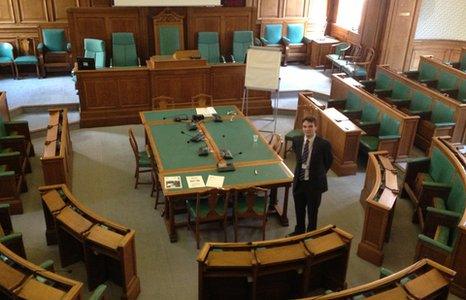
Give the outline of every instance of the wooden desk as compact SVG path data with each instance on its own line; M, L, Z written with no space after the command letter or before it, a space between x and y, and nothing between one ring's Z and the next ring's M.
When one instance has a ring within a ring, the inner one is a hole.
M38 188L42 195L42 201L47 228L47 241L58 243L62 268L81 260L85 262L88 279L88 285L91 290L107 280L111 280L122 287L123 292L122 299L136 299L140 292L140 283L136 268L135 237L134 231L97 215L81 204L71 193L65 185L53 185Z
M153 99L159 96L168 96L174 98L176 107L191 107L191 98L201 93L212 95L214 105L234 105L241 107L244 86L245 64L235 63L228 63L224 64L175 67L164 64L162 68L143 67L121 68L107 68L95 70L84 70L76 72L77 80L76 84L79 94L81 111L80 112L80 127L106 126L139 123L139 112L151 110L153 106L158 109L158 103L153 103ZM270 92L253 91L249 93L249 114L272 114Z
M78 300L82 299L81 294L83 283L69 279L48 271L18 256L5 247L4 245L0 244L0 254L2 257L0 260L0 299L20 299L43 300L57 300L61 299L74 300ZM41 281L36 277L41 276Z
M197 151L201 144L192 143L186 144L187 136L179 132L186 130L186 123L174 122L173 117L180 114L190 116L195 114L195 109L179 109L141 112L141 117L158 169L160 182L166 199L165 204L165 221L171 242L177 241L176 227L186 225L183 223L175 225L174 212L174 202L178 199L183 199L194 196L198 193L206 191L210 188L188 188L186 176L202 176L205 184L209 175L225 176L223 188L228 189L244 189L256 186L273 189L272 197L276 200L276 188L285 187L285 193L281 208L277 203L271 205L269 212L278 214L281 222L284 226L288 225L287 211L289 190L293 180L293 174L268 144L249 120L234 106L217 106L215 111L225 119L222 123L213 122L212 118L206 118L203 122L198 123L198 127L206 138L206 142L212 153L203 157L198 156ZM233 172L218 172L216 166L221 159L220 150L226 145L233 155L232 161L237 169ZM182 188L176 189L166 189L164 182L165 176L180 176L182 183ZM259 142L253 143L253 135L259 135ZM232 111L234 118L230 118Z
M332 225L328 225L317 230L293 237L266 241L247 243L205 243L197 258L199 273L198 279L199 299L218 299L225 298L248 299L286 299L303 297L311 292L322 288L339 290L345 286L349 253L353 236Z
M198 58L200 59L192 59L188 56L189 57L176 57L174 53L173 55L160 55L152 56L148 62L148 66L152 69L166 69L185 68L202 67L207 66L207 61L204 59ZM198 50L197 53L191 53L194 55L200 57Z
M312 39L310 47L310 57L309 55L310 66L314 68L322 67L326 66L328 68L332 67L329 62L326 58L326 55L332 53L332 46L340 42L340 41L331 37L324 37L322 38L318 38Z
M388 159L388 151L369 152L364 185L360 197L360 201L365 211L363 230L361 241L358 245L358 256L378 266L382 265L384 256L383 249L384 243L389 240L396 201L398 197L398 188L396 170Z
M331 168L338 176L344 176L356 174L358 168L357 161L360 137L364 132L347 118L347 117L334 108L328 108L326 109L311 97L312 93L300 93L298 99L298 104L301 110L305 110L304 115L311 115L315 117L319 125L317 128L319 134L330 142L334 159Z

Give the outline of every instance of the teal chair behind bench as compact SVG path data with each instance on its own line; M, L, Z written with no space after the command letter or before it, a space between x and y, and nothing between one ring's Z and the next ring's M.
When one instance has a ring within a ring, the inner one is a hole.
M133 33L127 32L117 32L112 34L112 58L110 66L113 67L122 67L139 66L140 64L137 54L136 46Z
M362 125L374 124L378 123L378 119L379 111L376 107L369 103L365 103L362 109L362 113L360 123Z
M234 31L233 34L233 46L232 61L234 62L241 63L245 63L246 61L246 54L248 49L252 46L254 41L253 36L253 32L251 31Z
M102 40L87 38L85 39L84 40L84 57L87 58L93 58L95 61L95 65L96 69L103 68L106 66L106 59L105 42Z
M14 61L13 46L9 43L4 42L0 42L0 66L10 66L13 77L15 77Z
M265 29L264 36L260 38L260 39L264 46L277 46L281 43L282 35L282 24L267 24L266 26L265 24Z
M219 41L218 32L198 32L198 49L203 59L206 59L208 63L213 64L217 64L220 62L220 58Z

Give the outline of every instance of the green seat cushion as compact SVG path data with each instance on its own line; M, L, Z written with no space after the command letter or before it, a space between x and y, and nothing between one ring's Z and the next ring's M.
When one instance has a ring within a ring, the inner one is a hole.
M150 159L146 151L143 151L139 152L139 158L140 156L139 163L139 167L151 167L151 164Z
M432 149L432 153L428 172L434 182L447 184L451 183L452 177L455 170L454 166L451 163L448 158L444 155L442 151L435 147Z
M345 42L343 42L336 45L335 44L335 49L334 54L330 54L333 55L337 55L337 58L341 57L339 56L345 53L343 52L346 51L349 47L351 45Z
M377 72L375 80L376 80L376 84L375 89L382 90L391 90L392 83L392 79L389 76L382 72Z
M462 214L464 213L466 197L466 188L463 183L460 173L455 172L452 181L452 187L449 194L447 201L446 206L448 210L456 212Z
M290 140L294 138L295 137L303 136L304 135L302 129L296 129L289 131L285 136L285 140Z
M449 245L449 239L450 231L449 227L443 226L438 226L436 231L435 233L434 240L443 244L448 245Z
M0 172L3 172L7 171L7 165L0 165Z
M160 55L173 55L176 51L180 50L180 33L178 25L170 25L166 24L168 25L159 26L159 37Z
M410 99L410 96L412 92L410 88L406 85L399 81L395 81L393 84L391 98L398 99Z
M369 150L370 151L375 151L378 149L379 139L379 138L374 136L370 136L364 135L365 136L361 136L360 142L362 146Z
M252 208L255 213L259 214L263 214L265 205L266 205L266 201L264 197L259 197L258 195L255 200ZM238 200L237 209L239 213L244 213L247 209L248 208L246 199L242 198L241 198L239 199Z
M196 209L196 204L197 200L195 199L190 199L186 201L187 208L189 213L195 218L198 217L202 218L206 217L210 210L208 203L208 199L206 198L202 198L204 199L200 199L199 210L199 216L197 216ZM218 199L216 208L214 209L217 214L221 215L225 213L224 206L224 200L222 199Z
M293 45L294 44L301 43L303 39L304 35L304 24L288 24L287 27L287 37Z
M438 197L434 197L433 200L433 202L434 208L439 209L446 210L446 207L445 202L442 198Z
M0 57L0 64L6 64L14 62L12 61L14 60L8 57Z
M459 86L458 97L457 99L464 103L466 103L466 79L464 79L460 82ZM465 72L466 72L466 70L462 71Z
M438 83L437 88L437 89L442 90L446 90L455 89L457 86L458 79L454 74L447 72L443 72L443 70L440 74Z
M38 61L37 57L30 55L26 56L20 56L18 57L14 60L15 64L20 65L24 65L37 64L38 62Z
M265 26L265 31L264 38L268 41L268 45L273 44L279 44L281 40L282 36L282 24L268 24L266 25Z
M344 72L352 76L359 77L365 77L367 74L367 72L365 68L357 65L349 64L347 64L342 67Z

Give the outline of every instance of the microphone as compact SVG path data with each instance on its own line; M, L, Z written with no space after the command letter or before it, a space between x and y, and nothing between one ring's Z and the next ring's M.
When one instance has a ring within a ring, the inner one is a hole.
M197 134L193 136L193 135L188 134L183 131L181 131L181 135L182 134L186 135L190 137L190 141L192 142L196 142L196 143L204 140L204 138L202 134L201 133L197 133Z
M223 122L222 117L218 114L212 114L213 120L215 122Z
M182 114L182 115L175 116L174 119L175 122L187 121L188 120L188 116L186 114Z
M222 135L223 141L223 149L220 149L220 154L222 158L227 160L232 159L233 159L233 157L230 150L227 149L226 144L226 138L225 134Z

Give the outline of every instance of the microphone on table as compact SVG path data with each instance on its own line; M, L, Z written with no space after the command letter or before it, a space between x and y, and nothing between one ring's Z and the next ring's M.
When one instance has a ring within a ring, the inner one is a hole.
M186 143L195 142L195 143L199 142L203 142L205 145L206 146L201 146L198 150L198 156L207 156L209 153L209 149L206 142L205 141L203 135L200 133L197 134L193 136L193 135L188 134L183 131L181 131L181 133L190 137L192 138Z
M222 117L218 114L212 114L213 120L215 122L223 122L223 121Z
M223 149L220 149L220 154L223 159L230 160L228 159L233 159L233 156L230 150L227 149L226 144L226 137L223 133L222 137L223 139Z

